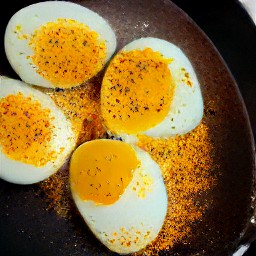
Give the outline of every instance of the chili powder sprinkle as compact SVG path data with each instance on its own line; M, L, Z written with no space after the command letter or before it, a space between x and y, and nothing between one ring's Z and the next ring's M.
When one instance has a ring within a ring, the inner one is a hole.
M216 179L213 174L214 164L212 157L213 149L213 145L210 139L208 127L202 122L195 130L185 135L167 139L154 139L144 135L139 137L138 145L149 153L154 160L160 165L163 175L168 195L168 209L166 218L161 232L154 242L143 251L144 255L155 255L162 250L168 250L177 243L186 240L191 234L191 223L201 220L204 212L207 208L208 204L198 204L197 199L199 194L205 192L210 189L215 185ZM134 255L141 255L141 253L137 253Z
M53 99L58 107L63 111L67 118L67 119L71 121L74 132L78 135L77 145L78 145L86 141L94 139L101 138L105 135L105 130L103 127L100 109L99 86L97 86L97 82L93 82L84 84L80 86L67 90L59 89L55 90L47 89L41 89L46 93Z
M53 132L54 126L51 121L55 118L50 113L50 109L42 107L39 101L35 100L31 97L25 97L22 93L18 93L15 95L9 95L0 100L0 145L2 145L4 153L14 160L18 160L24 163L33 165L37 167L43 166L48 162L55 159L57 152L51 149L49 142L54 134Z
M29 43L33 51L33 55L27 56L28 60L30 58L38 74L50 81L57 87L68 88L79 85L96 75L101 70L105 63L106 55L106 48L105 41L99 39L99 35L94 31L90 30L88 26L71 19L62 19L60 18L53 22L49 22L40 27L31 37ZM18 25L16 30L21 39L27 39L29 35L20 35L21 29Z
M156 52L149 48L142 50L134 50L127 52L121 52L114 57L107 69L102 82L101 95L101 109L105 124L112 133L117 134L123 133L134 134L149 129L162 121L168 114L175 90L175 85L168 65L173 61L171 58L165 58L160 52Z

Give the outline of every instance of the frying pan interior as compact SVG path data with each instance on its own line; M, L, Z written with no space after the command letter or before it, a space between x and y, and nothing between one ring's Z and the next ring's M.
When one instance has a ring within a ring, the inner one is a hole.
M129 0L89 0L77 2L97 12L109 21L117 36L117 50L129 42L140 37L152 36L168 40L181 48L191 61L200 82L203 95L205 108L203 122L208 128L209 136L213 146L211 156L215 166L209 171L209 175L215 178L215 184L206 192L199 193L194 199L199 205L207 206L200 219L191 222L192 235L180 239L168 249L160 251L159 255L230 255L239 241L240 235L244 230L249 219L252 215L251 198L253 194L253 186L255 166L254 161L254 149L252 135L245 106L237 85L224 61L209 39L199 27L180 9L170 1L164 0L141 1ZM91 234L81 219L71 201L71 217L67 219L59 216L54 210L47 210L49 203L39 189L37 185L21 186L10 184L1 180L0 185L0 251L5 255L34 255L35 250L40 255L114 255L103 247ZM1 15L0 31L2 40L5 28L11 15L21 8L36 1L22 0L24 1L10 1L5 3L8 7ZM0 74L19 79L8 63L4 52L3 39L0 48Z

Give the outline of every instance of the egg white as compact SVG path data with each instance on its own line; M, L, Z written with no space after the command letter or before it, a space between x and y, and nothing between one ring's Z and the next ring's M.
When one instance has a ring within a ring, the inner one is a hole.
M109 205L97 204L92 201L86 201L81 199L71 184L71 190L74 201L81 215L86 223L97 238L109 249L120 254L127 254L136 252L144 248L156 238L160 231L164 222L167 211L167 205L168 201L167 194L160 168L157 163L153 160L148 153L135 146L132 146L134 149L138 158L141 162L141 166L134 170L133 178L125 191L115 203ZM145 188L145 198L133 190L140 184L141 188ZM153 182L149 185L143 185L143 174ZM121 244L124 240L126 244ZM127 247L126 241L129 245ZM72 165L72 157L71 162Z
M4 153L3 154L1 143L0 146L0 178L6 181L17 184L30 184L39 182L47 178L56 172L65 162L74 148L76 142L76 138L72 130L71 123L66 118L60 109L55 104L53 100L47 95L21 81L9 78L4 76L0 76L0 100L9 95L15 95L20 92L26 97L29 97L40 102L43 108L47 108L51 110L51 115L55 119L51 122L54 126L52 140L49 142L52 150L59 151L62 147L64 149L57 157L54 161L50 161L45 165L41 167L37 167L33 165L14 160L10 158Z
M120 51L128 52L132 50L143 50L146 48L150 48L154 51L160 52L165 58L172 58L173 60L168 66L170 70L173 81L174 79L175 87L174 96L168 113L164 120L159 123L155 126L139 133L142 134L157 138L167 138L173 136L185 134L189 132L199 125L203 116L204 104L200 84L194 69L189 59L181 49L172 43L162 39L150 37L145 37L133 41L126 45ZM107 127L109 134L118 137L122 137L122 139L128 142L137 142L137 134L114 133ZM184 78L184 74L183 69L189 74L190 79L192 82L192 86L188 86L183 80Z
M100 39L105 41L106 45L106 62L110 59L116 48L116 37L114 32L106 20L98 14L89 9L78 4L66 1L46 1L32 4L19 10L12 16L7 25L4 38L4 43L6 55L9 62L14 70L25 83L51 88L55 88L56 86L38 74L35 70L35 68L27 57L33 54L32 48L28 45L28 41L19 39L16 32L17 31L16 27L20 26L22 30L22 34L31 35L35 32L34 31L46 23L52 21L54 21L59 18L66 18L75 20L86 25L100 36Z

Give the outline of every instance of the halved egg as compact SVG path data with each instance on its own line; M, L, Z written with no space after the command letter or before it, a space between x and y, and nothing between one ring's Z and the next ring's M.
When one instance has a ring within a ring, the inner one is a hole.
M74 152L71 158L70 165L70 183L72 195L75 203L81 215L95 236L109 249L120 254L126 254L136 252L144 248L156 238L163 224L167 211L167 195L165 186L159 166L146 152L133 145L117 140L100 139L87 142L79 146Z
M5 37L5 49L6 55L11 65L21 79L27 83L40 86L54 88L70 88L81 84L96 75L104 66L114 52L116 47L116 39L115 34L107 21L101 16L87 8L75 3L64 1L46 1L33 4L23 8L14 14L11 18L6 28Z
M134 139L139 134L143 134L154 137L167 137L184 134L195 128L201 121L203 114L203 100L199 83L194 69L190 61L182 50L175 45L162 39L148 37L138 39L130 43L118 52L111 61L107 69L102 83L101 96L101 110L105 125L111 135L120 136L126 140Z
M0 170L0 178L12 183L21 184L32 184L44 180L54 173L65 163L75 146L76 139L71 127L71 124L49 96L27 85L21 81L2 76L0 76Z

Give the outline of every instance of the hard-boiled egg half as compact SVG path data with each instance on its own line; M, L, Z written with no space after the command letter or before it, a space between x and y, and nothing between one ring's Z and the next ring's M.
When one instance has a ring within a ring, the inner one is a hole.
M65 162L75 145L75 137L70 123L61 111L57 107L51 98L47 95L21 81L8 78L0 75L0 170L0 178L12 183L21 184L32 184L44 180L57 171Z
M46 1L27 6L15 13L11 18L7 26L5 34L5 47L6 55L11 65L21 79L27 83L40 86L53 88L57 87L62 88L70 88L81 84L96 75L104 66L114 52L116 47L116 38L114 32L106 20L96 13L78 4L65 1Z
M136 135L143 134L154 137L168 137L187 133L196 127L201 121L203 114L203 101L200 86L194 69L191 63L182 50L173 44L161 39L148 37L138 39L130 43L120 50L111 61L107 69L103 80L101 92L101 109L105 124L110 134L120 136L125 140L136 139Z
M96 237L109 249L120 254L126 254L136 252L142 249L156 238L163 224L167 210L167 193L159 166L146 152L133 145L121 141L115 140L100 139L87 142L79 146L74 152L71 158L70 165L70 184L73 198L76 205L83 218Z

